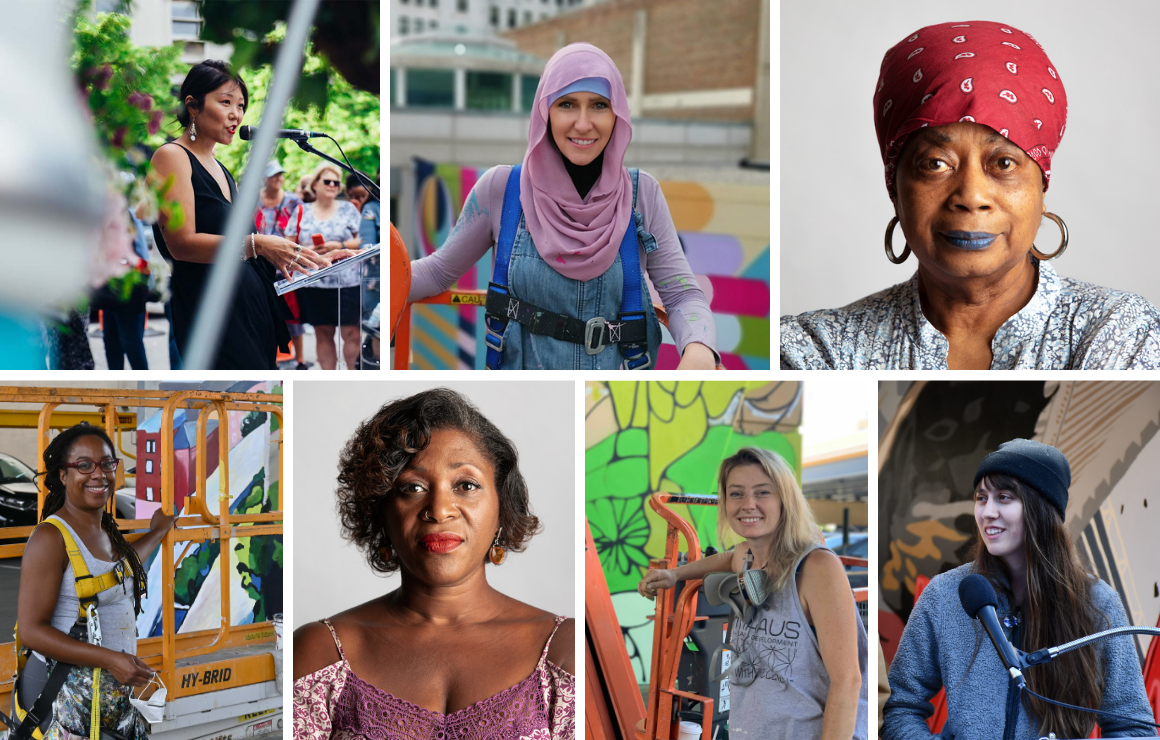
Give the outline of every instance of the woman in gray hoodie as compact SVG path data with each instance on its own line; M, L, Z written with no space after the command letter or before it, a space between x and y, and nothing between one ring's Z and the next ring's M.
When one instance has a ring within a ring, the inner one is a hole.
M929 740L932 736L926 720L934 712L929 700L945 687L948 717L939 737L943 740L990 740L1001 736L1006 717L1008 679L996 651L985 643L983 628L964 612L958 596L958 584L971 573L983 574L995 586L1002 629L1015 648L1028 652L1059 645L1104 629L1128 625L1118 594L1086 568L1064 523L1070 480L1069 462L1057 449L1035 441L1018 439L1005 443L984 459L975 476L975 518L979 533L974 561L935 577L922 593L907 623L890 671L891 696L886 705L882 737L888 740ZM1123 715L1122 719L1099 718L1103 737L1154 736L1153 718L1133 640L1128 636L1117 636L1064 654L1044 665L1030 667L1024 673L1029 690L1051 699ZM1096 720L1095 715L1048 704L1023 693L1015 737L1034 739L1052 732L1059 738L1089 737Z

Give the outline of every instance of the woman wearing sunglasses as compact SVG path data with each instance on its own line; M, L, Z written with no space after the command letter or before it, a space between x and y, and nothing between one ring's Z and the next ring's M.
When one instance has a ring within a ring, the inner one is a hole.
M159 509L153 515L148 532L130 545L105 507L114 491L118 459L109 436L100 428L83 423L65 430L48 446L43 455L46 495L40 524L30 535L22 560L18 607L19 633L24 646L33 651L21 675L22 706L27 711L41 691L27 683L33 675L49 676L58 661L73 665L52 705L52 714L39 725L45 740L90 736L94 689L99 692L101 736L110 731L130 740L147 737L148 725L130 703L131 687L144 686L155 673L136 656L136 619L146 587L146 574L142 565L176 520ZM77 621L79 607L74 574L59 527L43 524L53 518L69 532L93 578L121 569L123 581L98 593L97 615L101 634L97 644L75 639L68 634ZM93 686L94 668L102 668L98 687Z
M335 337L336 327L341 327L344 360L348 369L356 369L360 347L360 286L361 271L357 263L352 266L322 278L315 284L298 290L300 321L314 326L318 359L321 369L334 370L337 364ZM312 176L310 189L315 193L316 199L302 206L300 212L292 215L286 230L287 236L325 256L332 263L354 253L359 247L360 212L351 202L335 200L342 191L342 179L337 167L325 162L316 168Z

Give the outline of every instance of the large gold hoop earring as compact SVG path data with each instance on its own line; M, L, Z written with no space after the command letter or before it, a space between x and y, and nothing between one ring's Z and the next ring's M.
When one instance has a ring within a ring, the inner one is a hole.
M892 238L895 227L899 222L899 218L896 216L891 219L885 234L885 249L888 259L895 264L900 264L906 261L910 254L911 250L908 244L904 244L904 249L901 256L896 256L893 251Z
M1064 221L1057 215L1047 211L1043 216L1054 221L1061 231L1061 241L1059 246L1054 253L1047 255L1039 251L1035 245L1033 244L1030 250L1033 256L1042 261L1052 259L1061 256L1067 248L1069 240L1069 235L1067 227Z

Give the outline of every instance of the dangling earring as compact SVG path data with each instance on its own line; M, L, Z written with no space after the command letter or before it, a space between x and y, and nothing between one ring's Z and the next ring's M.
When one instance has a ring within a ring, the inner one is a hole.
M393 555L390 545L386 545L380 548L380 554L384 562L389 562Z
M191 142L196 141L197 135L196 122L192 120L189 129L189 137Z
M505 548L500 545L500 537L501 529L494 538L492 546L489 551L489 559L493 564L498 565L504 561L505 557Z

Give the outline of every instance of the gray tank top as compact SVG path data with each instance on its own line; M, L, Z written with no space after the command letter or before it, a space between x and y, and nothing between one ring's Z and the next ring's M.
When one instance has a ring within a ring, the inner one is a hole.
M743 665L736 654L732 656L734 676L746 680L756 672L758 677L747 687L730 680L730 737L740 740L805 740L821 737L823 714L830 683L815 634L805 618L795 582L790 582L782 592L771 594L748 625L734 620L733 644L741 651L746 651L754 660L753 665ZM864 625L857 619L859 663L862 678L857 717L853 740L866 740L868 724L867 660L868 644ZM804 558L820 545L807 552L795 565L795 573Z
M134 578L129 574L124 582L98 594L98 611L102 635L102 647L136 656L137 636L134 609ZM67 634L77 621L79 604L75 588L75 574L70 561L64 572L57 602L51 622L53 627ZM117 563L97 559L90 553L83 541L67 522L53 514L48 518L60 521L71 534L79 549L91 574L95 576L103 575L113 570ZM41 654L33 653L42 659Z

